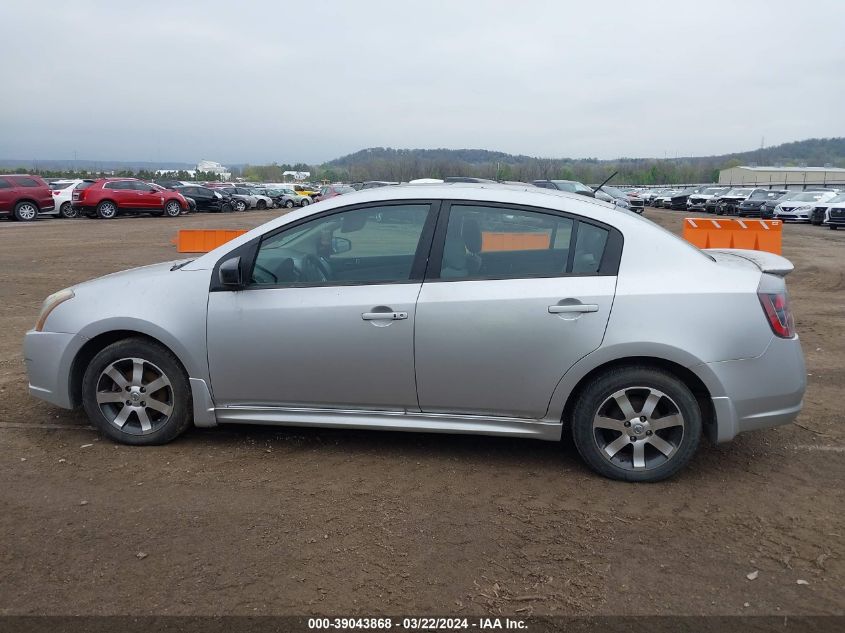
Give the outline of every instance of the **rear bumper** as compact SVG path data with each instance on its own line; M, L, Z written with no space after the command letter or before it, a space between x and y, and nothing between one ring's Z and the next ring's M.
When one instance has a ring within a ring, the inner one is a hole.
M738 433L791 423L801 411L806 384L806 372L803 355L798 337L783 339L773 336L767 350L757 358L712 363L692 368L704 381L710 390L717 423L710 431L711 439L717 443L731 441Z

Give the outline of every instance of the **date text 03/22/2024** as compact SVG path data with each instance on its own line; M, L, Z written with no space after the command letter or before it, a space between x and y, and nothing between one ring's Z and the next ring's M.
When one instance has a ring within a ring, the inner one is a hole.
M354 630L389 630L395 628L405 630L525 630L527 626L526 620L509 618L491 617L463 618L439 617L405 617L401 619L386 617L322 618L308 618L308 630L335 630L339 629Z

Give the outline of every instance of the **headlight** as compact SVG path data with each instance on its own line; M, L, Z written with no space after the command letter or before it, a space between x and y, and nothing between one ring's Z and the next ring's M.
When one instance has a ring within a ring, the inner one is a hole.
M55 308L62 303L75 297L75 293L70 289L64 289L50 295L44 301L35 327L35 331L41 332L48 317Z

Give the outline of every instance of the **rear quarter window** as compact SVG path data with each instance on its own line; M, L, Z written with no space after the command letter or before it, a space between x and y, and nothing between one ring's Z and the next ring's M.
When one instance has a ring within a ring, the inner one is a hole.
M42 185L36 180L31 178L14 178L13 181L16 184L21 187L37 187Z
M12 187L12 186L9 182L4 179L0 179L0 189L7 189Z

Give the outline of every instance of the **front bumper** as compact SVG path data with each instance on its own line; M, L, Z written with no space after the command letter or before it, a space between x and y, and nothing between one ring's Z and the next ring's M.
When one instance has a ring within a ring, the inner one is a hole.
M806 384L806 370L799 338L784 339L773 336L765 352L756 358L709 363L692 369L700 376L713 394L712 401L716 416L716 425L710 431L711 439L717 443L731 441L738 433L792 423L801 411Z
M84 342L78 335L52 332L38 332L31 330L25 335L23 352L29 381L29 393L35 397L64 408L74 408L70 391L70 370L73 359Z

